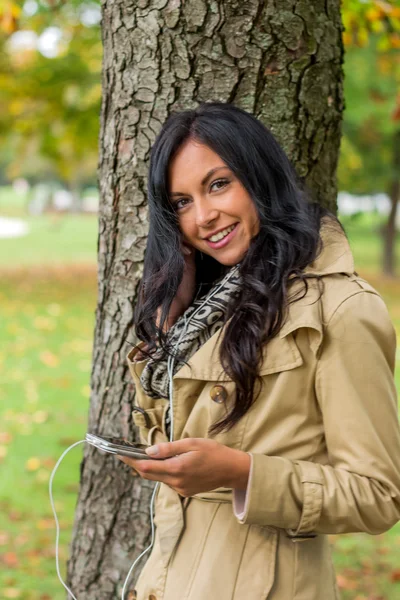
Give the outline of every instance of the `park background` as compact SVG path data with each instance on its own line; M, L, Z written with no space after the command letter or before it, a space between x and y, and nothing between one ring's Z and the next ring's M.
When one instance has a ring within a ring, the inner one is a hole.
M66 596L55 572L55 527L48 495L49 476L58 458L67 446L83 438L86 432L90 390L89 386L97 287L97 272L98 196L96 174L98 150L102 51L99 3L74 0L67 2L29 0L14 3L4 0L0 5L0 372L0 598L20 598L24 600L60 600ZM344 1L343 6L345 57L345 109L338 175L339 215L348 235L355 258L356 269L383 295L399 337L400 333L400 259L398 255L400 214L394 203L399 193L400 167L400 6L398 2ZM400 597L400 525L383 535L369 536L362 534L331 536L338 581L344 599L369 600L393 600ZM61 528L60 551L61 570L64 575L78 489L80 446L68 454L55 477L54 492ZM398 352L396 366L396 384L400 387L400 357ZM391 249L388 237L396 240Z

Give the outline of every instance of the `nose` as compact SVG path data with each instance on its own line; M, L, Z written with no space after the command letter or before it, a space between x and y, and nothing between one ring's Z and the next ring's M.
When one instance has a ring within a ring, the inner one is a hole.
M195 202L196 212L196 225L199 227L206 227L210 225L219 215L218 209L214 206L206 199L199 199Z

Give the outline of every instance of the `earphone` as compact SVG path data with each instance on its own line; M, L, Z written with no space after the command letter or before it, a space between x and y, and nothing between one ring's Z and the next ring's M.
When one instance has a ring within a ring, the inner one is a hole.
M80 440L71 445L64 451L54 467L49 480L49 495L56 525L56 569L59 580L73 600L78 600L62 579L59 567L59 539L60 529L53 498L52 491L53 479L58 467L66 454L73 448L83 443L87 440ZM154 512L154 503L157 492L160 486L160 482L156 482L151 498L150 503L151 541L149 545L135 560L131 566L123 586L121 600L125 600L125 592L133 570L142 557L153 548L155 537ZM175 355L168 355L167 362L167 369L169 381L169 392L168 396L170 415L170 442L172 442L174 437L173 391L173 372L175 360ZM210 292L198 308L188 318L184 312L184 326L176 344L177 347L186 333L191 320L203 307L222 287L224 283L220 283L216 288ZM237 271L239 265L236 265L224 282L229 280L232 275Z

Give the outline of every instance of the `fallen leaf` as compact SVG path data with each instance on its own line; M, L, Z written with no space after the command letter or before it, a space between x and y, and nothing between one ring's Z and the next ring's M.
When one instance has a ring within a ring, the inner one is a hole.
M47 317L37 316L33 321L33 326L37 329L44 331L53 331L55 328L55 324L53 320Z
M9 541L10 537L8 533L4 531L0 531L0 546L2 545L6 545Z
M40 360L47 366L53 368L59 365L59 359L56 355L51 352L47 350L42 352L41 352L39 356Z
M89 397L90 395L91 390L89 385L86 385L81 388L81 392L84 397Z
M9 568L13 568L17 567L19 563L18 558L15 552L7 552L2 555L1 556L2 562Z
M53 468L55 465L57 461L53 458L51 457L47 457L42 459L42 463L45 467L49 468Z
M21 521L23 518L23 516L21 512L15 509L11 509L8 514L9 521L10 520L14 522L17 521Z
M337 580L337 584L340 589L347 590L353 590L357 588L358 586L357 582L346 577L340 574L338 574L336 578Z
M36 522L36 528L40 530L52 529L55 527L54 520L49 518L43 518Z
M48 481L50 477L50 473L46 469L41 468L37 471L35 479L38 481L41 483L44 483Z
M28 459L25 465L26 470L30 471L34 471L38 470L41 465L41 462L39 458L35 457L32 457Z
M15 544L19 547L25 545L30 539L29 535L28 535L24 533L20 533L15 539Z
M67 437L63 437L58 440L59 445L64 446L69 446L78 441L77 438Z
M10 588L5 588L3 591L3 596L8 599L11 598L19 598L21 595L21 590L20 590L16 588Z
M391 577L390 577L392 582L400 582L400 569L394 569L391 573Z
M40 410L33 413L32 418L33 422L38 423L36 424L41 424L47 421L48 417L48 412L43 410Z
M64 486L64 490L68 492L77 493L79 490L79 484L77 483L69 483Z
M0 444L7 444L11 442L13 438L12 434L8 432L0 432Z

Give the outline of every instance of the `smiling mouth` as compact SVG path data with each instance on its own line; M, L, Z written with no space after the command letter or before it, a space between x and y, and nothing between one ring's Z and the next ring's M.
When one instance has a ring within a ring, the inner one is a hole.
M230 226L221 231L214 235L208 238L206 239L211 242L215 243L223 239L235 228L236 224L234 224Z
M210 237L205 239L206 244L211 248L217 250L224 248L231 243L231 240L236 236L239 224L240 223L235 223L234 225L230 226Z

